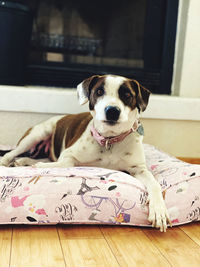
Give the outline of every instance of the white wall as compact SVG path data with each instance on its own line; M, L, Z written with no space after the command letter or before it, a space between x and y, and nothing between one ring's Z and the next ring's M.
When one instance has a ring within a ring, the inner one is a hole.
M38 113L18 112L2 112L4 111L0 112L0 145L12 145L10 146L16 145L20 138L23 136L27 129L51 117L53 115L51 114Z
M167 120L155 119L142 119L143 126L145 131L144 142L150 144L154 145L160 149L172 155L179 157L183 157L200 158L200 122L198 121L171 120L165 119Z
M177 30L176 46L175 55L174 72L172 90L175 95L186 97L200 97L200 0L179 0L179 10Z

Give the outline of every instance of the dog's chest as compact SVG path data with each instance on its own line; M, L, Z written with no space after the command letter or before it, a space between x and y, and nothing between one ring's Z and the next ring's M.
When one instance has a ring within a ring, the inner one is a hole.
M72 153L75 154L78 161L78 165L93 166L114 169L118 169L123 170L130 166L134 164L137 159L136 155L140 156L138 150L140 142L140 137L136 134L131 134L125 138L122 142L116 143L112 145L108 148L99 145L95 139L93 138L89 132L87 132L82 136L74 147Z

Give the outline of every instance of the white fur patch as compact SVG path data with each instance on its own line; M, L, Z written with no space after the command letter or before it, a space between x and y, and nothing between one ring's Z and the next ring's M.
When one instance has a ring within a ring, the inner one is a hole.
M80 106L81 105L83 105L88 102L88 96L85 94L84 89L82 85L84 83L80 83L77 87L77 93Z

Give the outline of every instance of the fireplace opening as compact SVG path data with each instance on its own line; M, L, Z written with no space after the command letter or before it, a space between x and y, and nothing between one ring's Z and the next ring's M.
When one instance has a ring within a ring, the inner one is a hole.
M99 1L91 0L29 0L29 5L34 14L33 26L28 58L28 62L25 75L26 79L25 83L31 85L59 86L64 87L74 87L84 79L94 74L104 74L111 73L137 79L154 93L165 94L170 94L173 69L173 64L176 30L178 4L178 0L128 0L124 1L112 0L108 1L104 0Z

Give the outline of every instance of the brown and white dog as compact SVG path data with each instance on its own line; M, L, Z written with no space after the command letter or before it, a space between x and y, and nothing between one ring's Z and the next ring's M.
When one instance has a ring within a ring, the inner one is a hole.
M9 166L17 156L27 151L42 140L46 141L50 139L50 158L53 162L46 163L42 162L35 164L36 167L61 167L84 166L93 166L126 171L141 181L146 187L148 192L149 206L149 220L154 227L158 228L162 231L166 231L167 225L170 220L163 198L160 186L151 173L147 170L142 143L143 137L138 130L139 124L139 113L145 110L148 103L150 92L134 80L119 76L109 75L100 76L95 75L78 84L77 91L80 104L82 105L89 101L89 106L90 112L73 115L57 116L35 126L27 131L20 140L16 148L10 152L4 155L0 162L0 165ZM24 165L32 165L33 161L29 158L23 158L15 160L15 166Z

